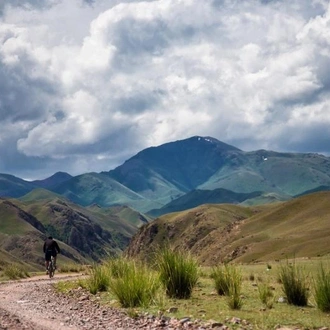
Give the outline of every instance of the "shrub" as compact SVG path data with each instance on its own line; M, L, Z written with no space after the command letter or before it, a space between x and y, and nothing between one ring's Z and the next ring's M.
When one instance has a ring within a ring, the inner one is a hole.
M294 263L291 265L287 263L280 266L279 279L282 286L283 291L287 298L288 303L297 306L306 306L308 302L309 288L305 277L301 268L300 268Z
M323 312L329 312L330 310L330 271L326 272L322 264L321 264L316 280L314 284L314 294L316 303L318 308Z
M16 279L29 277L29 275L27 271L25 270L20 266L16 264L12 264L5 266L4 271L3 271L5 276L6 276L10 279Z
M132 262L127 262L126 266L121 268L124 271L118 276L110 279L109 288L111 291L117 298L122 307L126 308L141 307L148 307L154 298L156 292L160 285L158 277L149 269L145 266Z
M165 289L167 296L171 298L186 299L190 297L193 289L197 283L199 276L199 271L197 263L189 254L168 248L163 249L158 251L156 258L157 262L157 267L160 274L160 280Z
M96 294L97 292L106 291L109 285L110 277L109 270L108 272L107 268L102 265L95 265L91 268L90 272L90 276L86 281L88 289L92 294Z

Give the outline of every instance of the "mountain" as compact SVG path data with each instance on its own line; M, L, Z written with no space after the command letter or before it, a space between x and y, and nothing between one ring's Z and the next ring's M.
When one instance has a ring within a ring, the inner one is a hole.
M242 262L253 262L277 260L296 257L311 257L329 255L329 245L330 225L329 221L330 207L330 192L320 192L292 199L285 202L252 207L229 204L221 204L205 205L179 212L163 215L152 222L140 228L131 240L129 245L125 252L126 256L148 259L153 257L153 251L157 251L160 246L169 245L176 249L189 250L198 260L202 265L215 265L221 262L229 261Z
M51 190L69 199L75 203L85 206L93 204L98 204L102 206L127 205L136 209L142 212L154 207L161 206L156 202L152 201L133 191L117 181L106 175L97 173L89 173L80 175L66 181Z
M246 152L210 137L195 136L190 138L144 149L114 169L100 173L88 173L72 177L65 173L57 173L53 176L45 180L29 182L3 174L0 178L0 196L19 197L38 187L43 187L67 198L73 202L85 206L96 204L105 207L120 205L125 205L145 214L148 212L157 215L170 211L182 210L182 207L190 207L212 202L226 202L241 203L245 205L254 205L287 200L307 192L328 190L330 185L330 158L319 154L301 153L287 153L264 150ZM260 191L260 196L247 196L245 200L233 198L239 194L254 194ZM223 189L233 197L222 197L219 189Z
M199 189L193 190L167 204L161 208L149 211L148 214L155 217L165 214L174 212L181 211L195 207L203 204L226 203L239 204L250 200L254 200L262 197L262 192L242 193L236 193L225 189L219 188L212 190L201 190Z
M103 259L110 255L117 255L126 247L131 237L142 224L148 223L149 219L137 212L127 207L101 208L95 205L87 208L77 205L66 199L39 187L20 199L0 199L0 212L2 216L0 227L0 250L5 251L16 258L23 259L31 265L38 267L43 264L42 244L47 235L51 235L58 241L62 249L63 262L73 261L86 263Z
M31 182L32 184L41 188L50 189L54 188L60 184L61 184L72 178L73 177L69 174L64 172L58 172L56 173L50 177L43 180L35 180Z
M5 197L19 197L24 195L37 187L37 186L32 183L8 174L0 174L0 196Z
M160 146L148 148L140 152L122 165L107 173L112 178L146 198L157 201L163 205L181 196L202 184L206 181L224 165L225 158L229 155L234 155L241 152L239 149L209 137L193 137L188 139L164 144Z

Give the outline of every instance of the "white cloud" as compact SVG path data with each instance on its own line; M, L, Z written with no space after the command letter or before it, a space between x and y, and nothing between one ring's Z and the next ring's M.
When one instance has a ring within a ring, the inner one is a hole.
M15 136L18 151L28 156L50 158L81 157L93 155L105 162L95 166L104 166L107 160L116 159L117 163L145 147L195 135L210 135L244 149L270 148L291 149L284 137L299 129L300 145L296 140L291 146L292 150L303 150L304 141L311 137L300 130L303 119L306 131L309 124L313 129L330 122L328 100L330 84L328 61L330 50L329 38L330 8L326 1L275 1L183 0L127 1L95 0L91 6L80 0L66 1L48 1L42 8L40 2L29 1L29 7L3 7L0 29L0 76L7 79L0 84L0 112L3 123L14 122L21 128ZM3 132L0 142L5 140ZM108 169L114 167L107 163Z

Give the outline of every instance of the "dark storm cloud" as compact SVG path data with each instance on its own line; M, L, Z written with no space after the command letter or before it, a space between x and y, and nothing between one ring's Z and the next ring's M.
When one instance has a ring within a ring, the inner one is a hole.
M50 175L60 169L73 174L89 171L109 170L145 147L196 135L212 136L245 150L266 149L314 152L330 152L330 144L326 143L330 125L329 110L330 79L329 58L330 50L329 33L330 25L329 4L325 1L293 0L254 1L246 0L193 0L189 1L169 0L150 1L128 0L78 0L18 1L0 5L2 14L0 28L0 151L3 156L0 169L10 170L31 177L34 170L43 176L47 169ZM26 166L15 163L15 159Z
M26 9L44 9L49 8L54 1L40 0L23 0L25 1L19 0L12 0L8 1L6 0L2 0L0 3L0 14L1 16L4 12L6 7L10 7L12 8L16 7Z
M9 120L13 122L18 121L30 121L42 118L47 114L47 100L50 95L54 95L56 92L56 86L43 78L33 78L22 72L22 68L10 68L0 62L0 121Z

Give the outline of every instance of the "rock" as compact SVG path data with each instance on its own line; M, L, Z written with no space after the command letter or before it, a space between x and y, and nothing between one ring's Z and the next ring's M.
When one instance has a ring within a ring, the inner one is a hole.
M186 322L190 321L190 318L188 317L187 317L180 319L179 323L180 322L182 324L186 323Z
M178 308L176 307L171 307L166 311L169 313L176 313L178 310Z

